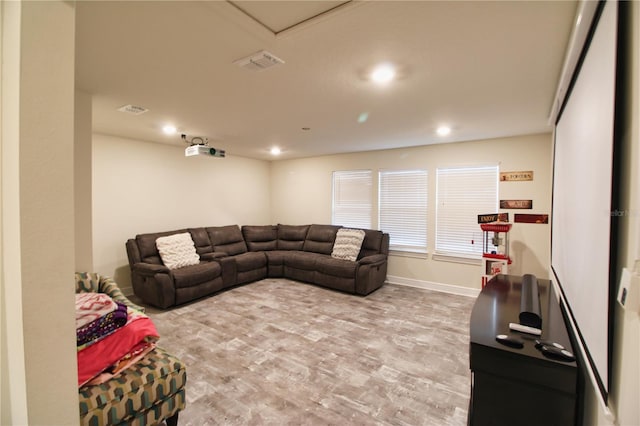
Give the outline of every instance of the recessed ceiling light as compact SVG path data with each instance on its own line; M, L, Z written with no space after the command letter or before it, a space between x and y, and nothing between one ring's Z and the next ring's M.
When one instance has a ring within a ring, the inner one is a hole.
M271 154L275 156L280 155L281 153L281 149L278 147L272 147L270 151Z
M442 136L446 136L450 134L451 130L451 128L447 126L439 126L436 131L438 135Z
M371 79L375 82L379 84L385 84L389 82L395 78L396 72L393 66L389 64L381 64L374 69L371 75Z
M163 126L162 130L165 134L170 135L175 134L177 130L175 126L169 124L164 126Z
M357 122L361 124L366 122L368 119L368 112L362 112L358 117Z

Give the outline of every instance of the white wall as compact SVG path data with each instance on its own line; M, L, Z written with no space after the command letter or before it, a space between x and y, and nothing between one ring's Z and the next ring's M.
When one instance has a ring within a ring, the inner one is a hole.
M125 292L131 293L130 273L125 246L126 240L138 234L201 226L267 224L271 223L269 191L269 162L228 155L227 158L197 157L184 157L184 147L139 141L98 134L93 135L93 253L94 271L114 277Z
M551 199L551 134L541 134L470 142L434 145L410 148L318 157L274 162L271 168L271 202L274 222L291 224L314 223L330 223L332 203L332 172L336 170L372 169L374 173L382 169L426 168L429 174L428 223L428 249L431 254L435 245L435 220L436 168L448 166L499 164L501 171L513 171L530 170L534 172L534 180L529 182L501 182L499 187L500 199L533 199L534 210L509 210L511 221L514 213L532 213L549 214ZM438 260L399 256L390 256L388 276L418 285L443 284L475 289L480 288L481 267ZM515 261L509 272L515 274L532 273L541 278L548 278L550 225L534 224L514 224L510 235L512 255ZM377 181L373 190L377 192Z
M74 267L74 152L74 80L75 12L73 2L52 1L48 2L2 2L2 192L2 271L0 284L2 288L2 317L0 345L3 353L1 378L2 386L2 410L0 423L40 425L48 424L71 425L78 423L78 403L76 365L73 271Z
M74 180L75 240L75 271L93 271L92 230L92 154L92 100L90 94L76 90L75 94L74 117L75 122L74 163Z

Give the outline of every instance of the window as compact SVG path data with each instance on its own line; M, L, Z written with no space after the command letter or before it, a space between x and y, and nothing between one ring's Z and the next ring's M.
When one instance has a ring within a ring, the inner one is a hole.
M427 249L427 170L403 170L401 171L380 171L379 176L379 228L390 235L390 250L426 253Z
M337 171L333 172L333 193L332 224L348 227L361 228L371 228L372 206L372 172L369 170L361 170L359 171Z
M477 222L477 215L494 213L498 212L498 166L480 167L437 168L437 180L436 245L436 253L454 255L466 257L480 257L482 253L482 232Z

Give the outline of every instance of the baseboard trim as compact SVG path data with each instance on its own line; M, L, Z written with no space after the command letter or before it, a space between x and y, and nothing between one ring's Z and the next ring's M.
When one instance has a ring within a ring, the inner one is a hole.
M394 284L442 292L446 293L476 298L480 293L480 289L471 288L453 285L407 278L388 275L386 282Z

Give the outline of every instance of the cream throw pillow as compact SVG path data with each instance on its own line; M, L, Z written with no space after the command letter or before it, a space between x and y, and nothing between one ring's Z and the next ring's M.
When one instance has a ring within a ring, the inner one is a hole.
M176 269L191 265L199 264L199 256L196 251L194 243L189 233L181 233L156 239L156 244L161 258L166 267L170 269Z
M336 238L331 255L334 258L352 261L356 261L358 255L360 251L365 235L365 230L342 228L337 231Z

